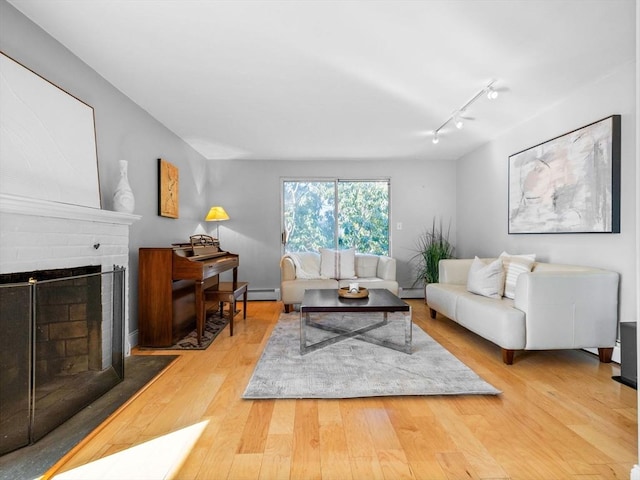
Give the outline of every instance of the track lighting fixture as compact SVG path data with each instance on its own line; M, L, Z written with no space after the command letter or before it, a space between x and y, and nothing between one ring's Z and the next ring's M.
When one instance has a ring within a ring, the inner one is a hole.
M443 124L434 131L432 141L435 144L439 143L439 136L440 132L445 126L451 122L458 129L463 129L463 119L462 115L467 109L471 105L484 95L486 95L488 99L492 100L498 98L498 92L492 87L496 80L492 80L469 100L460 108L452 113Z

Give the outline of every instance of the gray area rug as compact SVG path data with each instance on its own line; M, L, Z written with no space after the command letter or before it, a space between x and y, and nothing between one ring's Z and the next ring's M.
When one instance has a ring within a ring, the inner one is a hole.
M344 340L304 355L300 355L300 325L298 313L282 314L255 369L243 396L246 399L303 398L346 398L384 396L466 395L476 394L497 395L501 392L486 382L417 326L413 325L412 334L413 342L411 355L363 341L356 337ZM367 333L378 338L391 340L398 344L404 343L404 330L401 314L389 314L389 324ZM320 322L343 324L347 322L363 322L374 323L382 318L368 318L364 315L325 314L311 318ZM308 328L309 343L320 341L335 334L313 328Z

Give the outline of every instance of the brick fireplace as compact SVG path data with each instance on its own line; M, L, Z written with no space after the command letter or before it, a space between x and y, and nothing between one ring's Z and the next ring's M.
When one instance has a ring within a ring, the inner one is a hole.
M127 268L127 289L125 293L125 332L129 331L128 296L129 228L141 216L117 212L27 198L4 194L0 194L0 274L69 268L91 265L100 266L102 271L107 271L118 265ZM125 345L125 351L129 353L129 345Z
M0 194L0 277L2 300L0 314L3 332L3 354L0 359L0 404L1 454L37 440L92 401L121 380L124 354L130 347L125 343L128 330L128 296L129 228L140 216ZM14 349L10 355L5 352Z

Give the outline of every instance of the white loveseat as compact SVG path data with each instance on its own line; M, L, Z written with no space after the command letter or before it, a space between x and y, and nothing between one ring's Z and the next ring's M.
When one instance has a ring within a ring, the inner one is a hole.
M399 290L398 282L396 280L396 262L394 258L379 255L355 253L349 258L352 263L349 269L345 268L343 275L336 275L334 270L331 275L323 275L322 258L320 253L314 252L303 252L283 255L280 262L281 274L281 298L285 307L285 311L289 312L292 305L301 303L306 289L336 289L344 287L348 287L349 283L357 282L361 288L385 288L397 295ZM340 278L332 278L336 276Z
M438 312L501 347L504 363L512 365L515 350L536 350L597 348L601 362L610 363L616 338L618 315L618 291L619 275L614 272L589 267L533 262L532 271L519 274L515 282L515 299L503 297L493 299L467 291L467 281L473 259L447 259L439 262L439 283L427 284L425 291L425 300L430 309L431 317L435 319ZM497 259L485 259L489 262Z

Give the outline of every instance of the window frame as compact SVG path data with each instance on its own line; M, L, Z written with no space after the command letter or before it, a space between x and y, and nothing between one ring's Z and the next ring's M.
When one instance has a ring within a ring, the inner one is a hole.
M336 228L334 228L334 237L333 241L335 248L338 248L339 233L338 214L339 205L338 198L338 184L342 182L345 183L354 182L384 182L387 184L388 198L387 204L388 232L388 256L392 256L392 192L391 177L357 177L317 176L297 176L293 177L280 177L280 225L281 239L280 243L281 251L281 255L284 255L286 246L285 237L286 236L284 215L285 211L285 201L284 186L286 182L295 182L308 183L315 182L334 183L334 216L336 220Z

